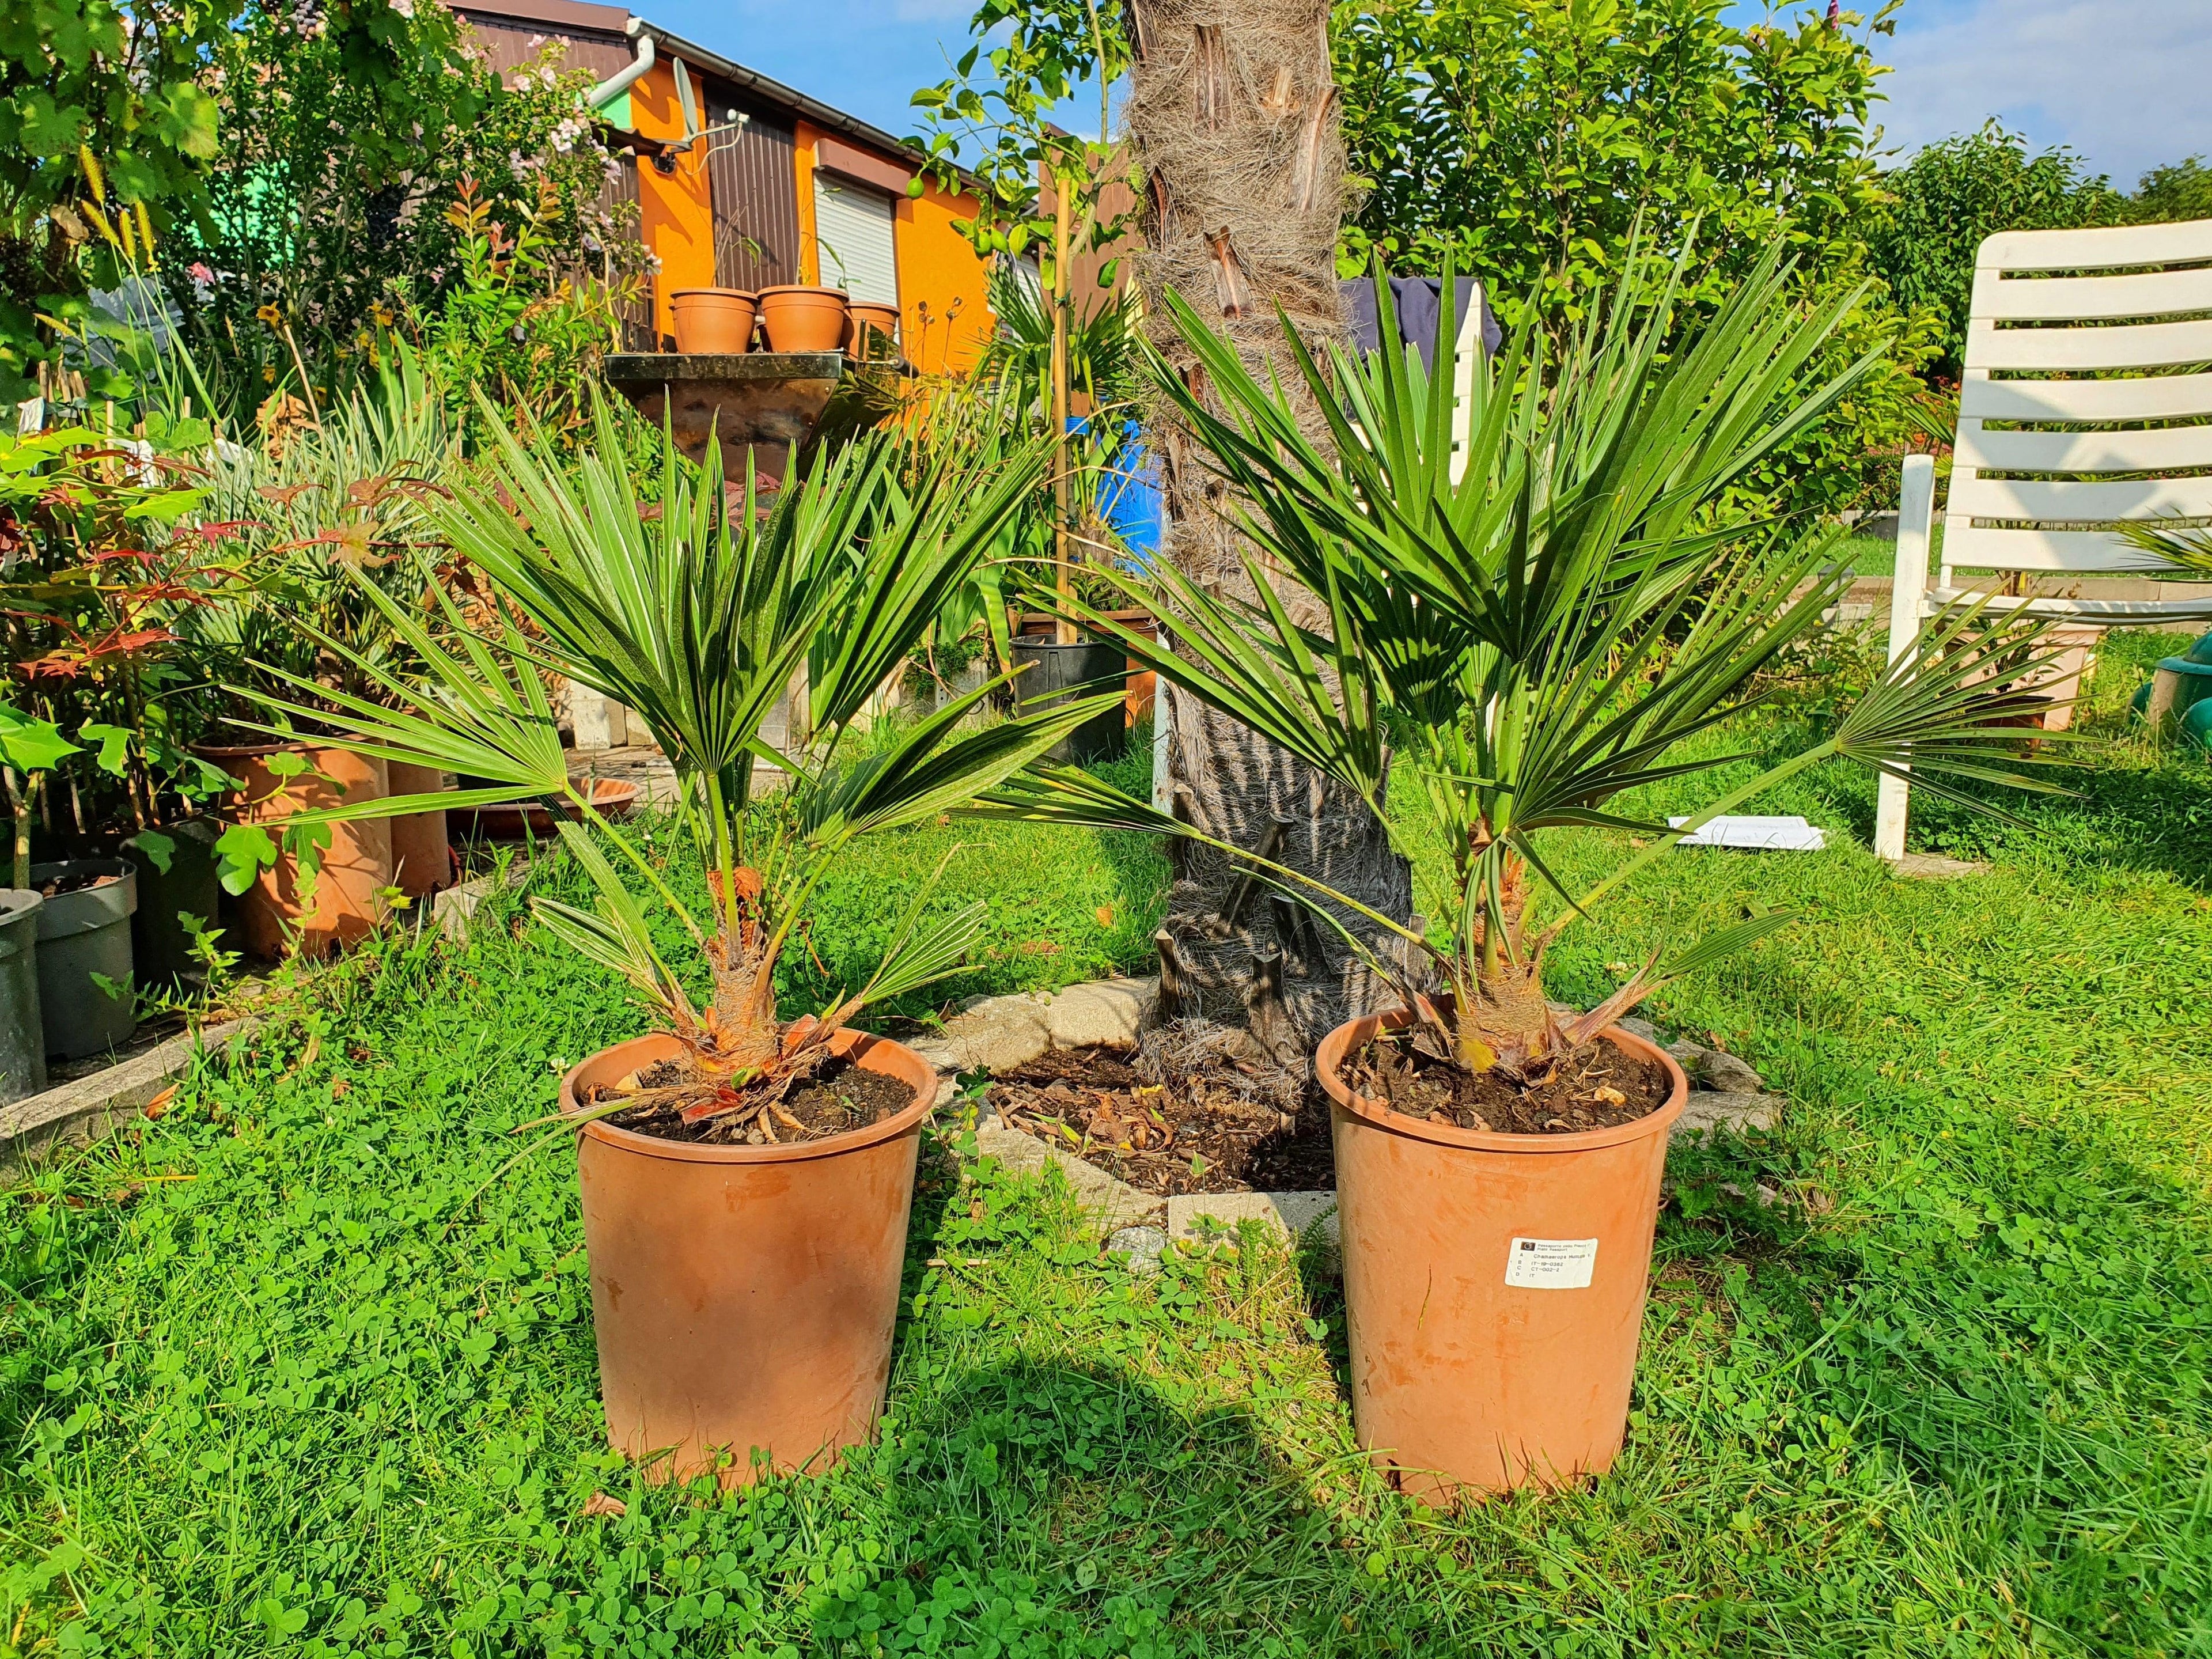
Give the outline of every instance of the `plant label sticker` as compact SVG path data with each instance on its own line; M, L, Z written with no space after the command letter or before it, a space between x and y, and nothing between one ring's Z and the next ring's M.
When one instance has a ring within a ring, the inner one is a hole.
M1595 1239L1565 1240L1514 1237L1510 1243L1504 1283L1510 1286L1545 1289L1581 1289L1591 1285L1599 1240Z

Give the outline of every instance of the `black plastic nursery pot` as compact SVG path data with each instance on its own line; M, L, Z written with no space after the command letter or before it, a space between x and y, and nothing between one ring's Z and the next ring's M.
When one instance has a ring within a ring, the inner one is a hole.
M1077 697L1121 687L1126 678L1127 661L1119 647L1092 642L1063 643L1022 637L1012 642L1013 662L1024 670L1015 686L1024 714L1048 709ZM1118 702L1083 724L1048 753L1047 758L1063 763L1085 764L1118 754L1125 740L1126 723L1123 706Z
M204 816L161 826L158 833L172 844L167 854L167 869L133 837L122 844L137 870L137 904L131 919L132 963L140 988L174 986L198 965L192 947L192 933L180 918L188 914L206 927L216 927L222 899L215 846L223 826Z
M88 859L31 866L30 878L34 888L85 880L87 884L47 896L39 912L37 962L40 1011L46 1055L71 1060L111 1049L128 1041L137 1026L131 918L137 907L137 871L132 864L118 859Z
M0 888L0 1106L41 1091L47 1083L37 962L38 925L44 902L38 891Z

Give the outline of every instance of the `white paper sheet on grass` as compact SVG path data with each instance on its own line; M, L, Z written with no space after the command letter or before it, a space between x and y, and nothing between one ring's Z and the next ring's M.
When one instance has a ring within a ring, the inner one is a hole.
M1818 851L1825 848L1824 831L1801 817L1723 816L1716 818L1675 844L1680 847L1717 847L1746 850ZM1669 817L1669 827L1679 827L1688 821L1686 815Z

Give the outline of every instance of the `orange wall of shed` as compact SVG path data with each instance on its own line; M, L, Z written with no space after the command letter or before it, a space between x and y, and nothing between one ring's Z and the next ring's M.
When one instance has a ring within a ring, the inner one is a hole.
M664 337L673 331L669 295L678 289L714 286L716 276L711 202L703 154L676 155L674 173L663 175L647 157L638 161L641 239L660 263L653 281L655 330ZM633 129L644 137L682 139L683 118L670 64L659 62L630 88Z
M794 124L794 158L797 219L799 232L799 283L817 285L821 282L814 181L819 129L802 119Z
M931 185L918 197L895 200L894 250L902 311L901 334L908 359L925 372L962 372L974 366L996 325L988 307L985 264L952 227L956 220L974 216L977 204L965 194L946 194ZM702 155L677 155L674 173L664 175L645 157L638 162L641 238L660 263L653 284L655 329L664 336L673 331L669 295L678 289L714 286L716 276L711 198ZM810 284L821 281L813 180L820 130L803 119L795 123L794 179L799 246L798 281ZM633 127L644 137L681 139L683 122L671 66L662 61L632 87Z
M906 357L924 372L962 372L973 368L996 326L988 305L985 264L953 227L955 220L974 217L978 204L967 195L947 195L929 184L919 198L902 198L896 202L895 254L902 307L901 331Z

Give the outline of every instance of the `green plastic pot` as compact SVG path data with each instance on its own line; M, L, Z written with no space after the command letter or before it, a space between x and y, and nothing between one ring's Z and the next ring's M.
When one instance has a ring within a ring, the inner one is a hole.
M86 874L107 878L101 884L48 896L39 912L37 962L40 1010L46 1054L67 1060L79 1059L117 1048L129 1040L137 1025L131 922L137 904L137 869L120 859L88 859L32 866L29 876L35 887Z
M2212 754L2212 697L2194 703L2182 719L2179 729L2183 742L2207 754Z
M0 889L0 1105L42 1091L47 1084L37 963L38 922L44 902L40 893L25 890Z
M140 988L176 987L198 970L198 961L191 948L192 934L179 918L188 914L205 927L216 927L222 898L215 845L224 827L210 817L196 817L161 827L157 833L169 844L158 854L135 836L122 844L137 871L138 901L131 927L135 973Z
M1077 697L1109 690L1125 682L1128 661L1117 647L1091 642L1061 644L1048 640L1021 638L1012 641L1012 661L1025 670L1015 686L1025 714L1056 707ZM1125 712L1117 704L1091 718L1048 750L1044 758L1058 763L1080 765L1118 755L1125 741Z

